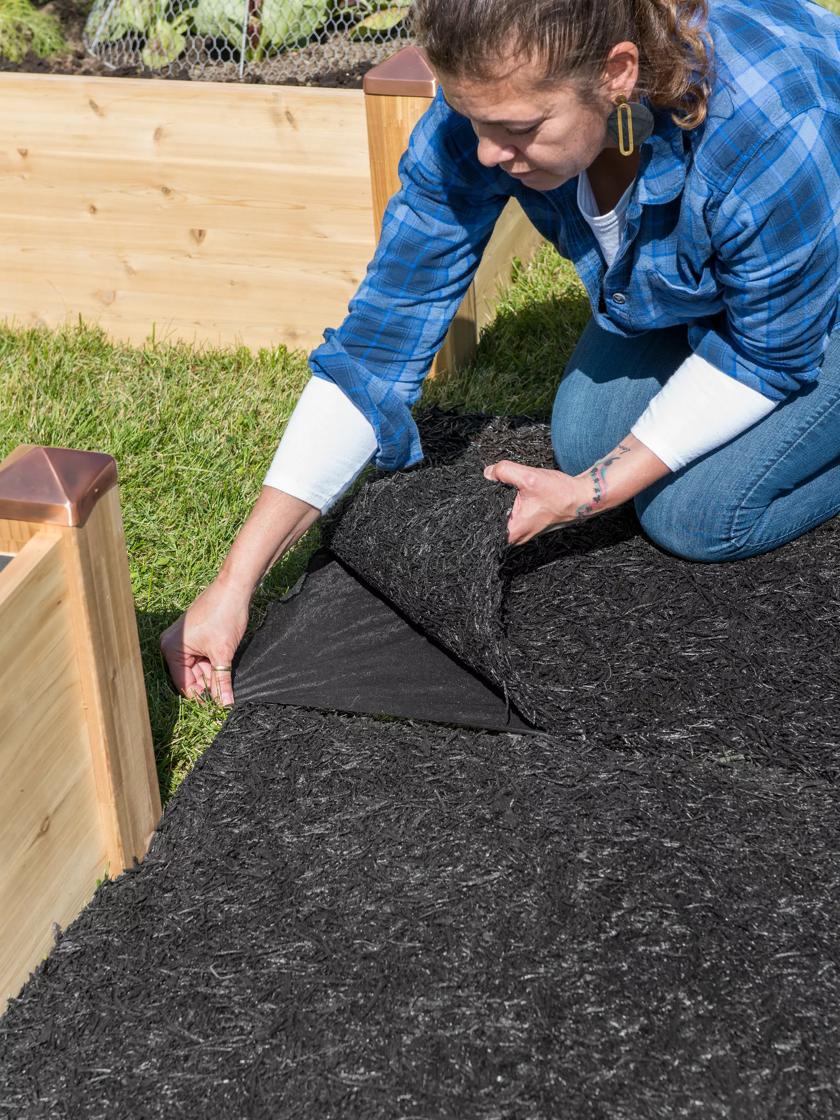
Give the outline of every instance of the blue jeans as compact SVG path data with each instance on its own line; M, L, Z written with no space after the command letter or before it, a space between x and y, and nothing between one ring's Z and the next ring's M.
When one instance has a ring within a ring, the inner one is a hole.
M635 497L634 503L643 531L653 542L674 555L697 561L723 561L753 556L776 548L840 513L840 327L829 340L819 379L786 398L768 415L737 436L649 486ZM617 446L656 394L689 353L684 327L651 332L636 339L625 339L602 330L591 320L580 340L557 391L552 418L552 438L557 465L567 474L578 475Z

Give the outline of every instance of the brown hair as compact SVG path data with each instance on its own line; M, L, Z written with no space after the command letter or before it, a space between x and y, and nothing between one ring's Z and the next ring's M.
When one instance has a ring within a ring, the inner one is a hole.
M418 42L425 48L433 66L456 76L491 77L497 60L510 54L529 53L544 64L547 81L570 80L589 94L600 83L611 47L622 41L635 42L641 55L638 88L657 107L672 109L674 122L684 129L692 129L705 121L710 90L713 45L706 29L708 13L707 0L414 0L412 19Z

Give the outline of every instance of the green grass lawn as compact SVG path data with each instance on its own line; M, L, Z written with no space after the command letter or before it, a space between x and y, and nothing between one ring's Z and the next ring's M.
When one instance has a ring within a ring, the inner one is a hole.
M162 797L166 801L226 720L225 710L179 699L168 689L158 646L159 635L212 579L255 500L285 424L309 375L305 353L280 348L255 355L244 349L199 351L186 346L151 344L139 349L110 343L98 329L83 326L63 331L0 329L0 459L22 442L105 451L118 461L121 500ZM548 412L561 370L588 315L586 298L569 265L546 247L528 269L520 270L493 323L486 329L475 365L457 376L427 384L424 402L496 412ZM268 601L294 582L318 542L317 526L275 567L254 600L250 626L258 625Z

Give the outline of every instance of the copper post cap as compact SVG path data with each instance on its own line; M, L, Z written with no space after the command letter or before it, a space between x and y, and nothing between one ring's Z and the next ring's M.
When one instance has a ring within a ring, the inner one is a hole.
M83 525L98 501L117 481L117 464L113 457L103 453L33 445L21 445L0 463L0 519L76 527Z
M437 80L424 52L416 46L408 46L367 72L363 80L364 92L368 95L406 96L434 98L437 92Z

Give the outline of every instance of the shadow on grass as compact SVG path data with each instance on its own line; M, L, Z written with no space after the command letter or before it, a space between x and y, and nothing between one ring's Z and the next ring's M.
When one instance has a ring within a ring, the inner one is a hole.
M176 693L170 682L159 646L160 636L183 612L185 606L174 606L169 610L137 610L136 615L159 785L162 800L165 806L181 781L224 725L230 711L216 704L188 700ZM312 529L272 570L253 596L247 629L233 662L235 667L252 636L262 623L270 603L287 592L306 568L311 555L320 545L320 534Z
M137 619L143 668L161 798L165 805L173 791L173 778L184 758L176 760L173 745L176 735L176 729L182 720L182 705L189 703L176 694L169 683L159 646L159 639L162 632L179 616L180 612L137 611Z
M479 411L502 415L527 414L546 419L550 416L554 396L572 352L590 316L589 302L581 287L575 284L567 284L556 292L528 302L502 303L495 318L484 330L474 360L462 369L442 375L426 383L421 404L466 411Z

